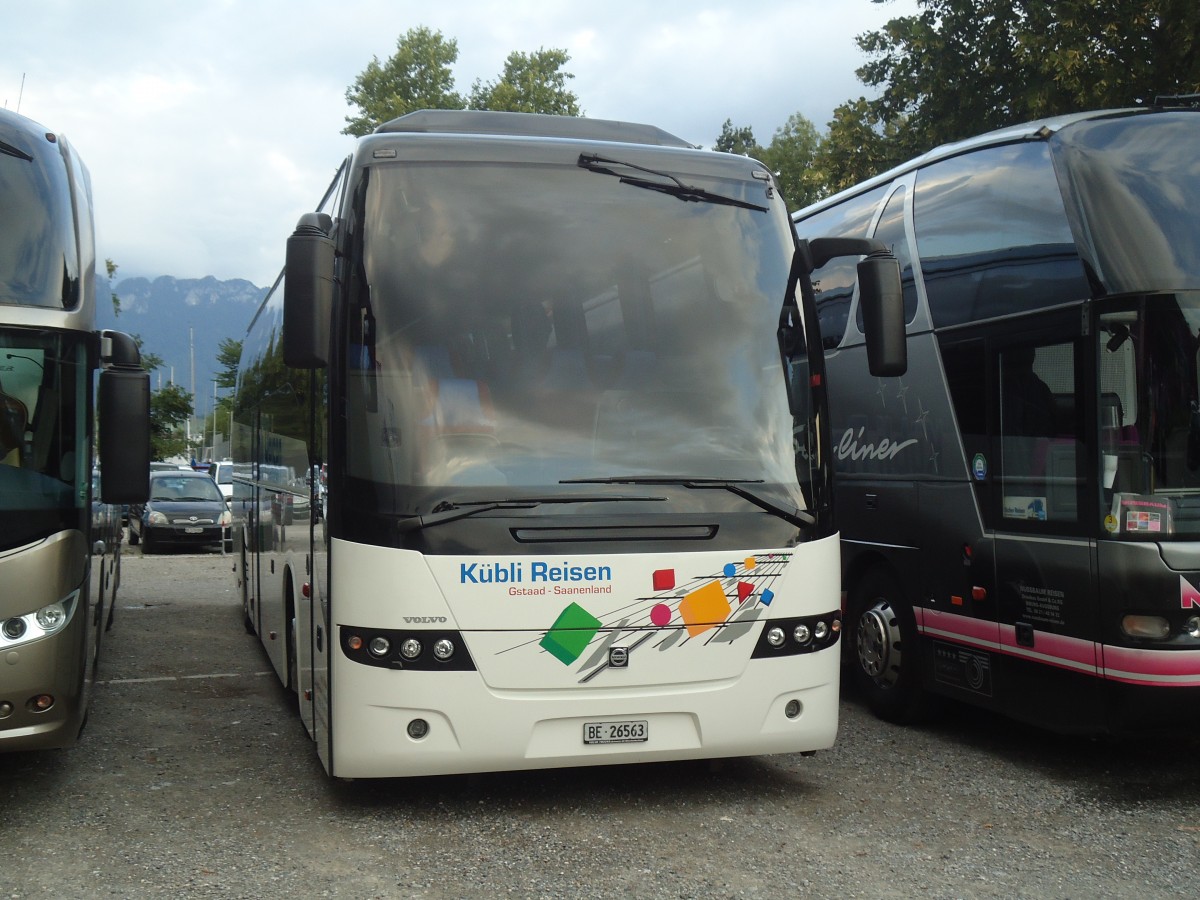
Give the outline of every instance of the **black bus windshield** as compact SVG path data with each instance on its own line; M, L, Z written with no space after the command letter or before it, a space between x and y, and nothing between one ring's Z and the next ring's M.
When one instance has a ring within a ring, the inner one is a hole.
M1117 537L1161 540L1173 536L1195 540L1200 536L1200 326L1200 291L1184 294L1151 296L1121 304L1120 310L1102 314L1099 336L1100 379L1100 451L1105 493L1103 510L1108 531Z
M1196 226L1196 212L1200 207L1200 112L1174 111L1135 116L1096 119L1065 128L1052 145L1058 157L1057 166L1070 174L1066 180L1067 200L1083 232L1080 248L1109 295L1189 289L1200 283L1200 230Z
M372 168L358 210L362 235L353 254L345 363L349 425L347 467L349 476L392 485L552 488L571 478L688 474L780 484L794 505L802 509L776 330L793 248L783 205L762 182L679 173L690 185L723 197L745 199L759 208L684 202L656 191L642 191L579 170L574 157L566 165L410 164Z

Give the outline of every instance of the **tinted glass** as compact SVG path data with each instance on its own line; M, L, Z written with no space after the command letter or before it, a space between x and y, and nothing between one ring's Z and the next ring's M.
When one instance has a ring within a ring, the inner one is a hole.
M1200 113L1178 111L1085 122L1061 131L1054 146L1069 174L1068 190L1095 250L1094 268L1110 293L1192 290L1200 284L1200 229L1196 226L1200 203Z
M916 315L918 301L915 282L912 258L907 237L904 213L906 191L904 186L899 186L889 199L879 219L873 237L885 244L897 259L901 273L901 280L906 323L911 323ZM861 305L856 312L857 325L860 332L865 332Z
M0 303L61 308L73 307L77 302L79 270L70 187L65 164L57 142L50 140L33 122L0 109L0 209L4 218L0 230Z
M917 172L914 213L918 250L933 323L940 327L1057 305L1091 296L1083 267L1078 256L1047 147L1044 143L1027 143L986 149L939 162Z
M20 328L0 328L0 550L24 544L64 529L80 527L79 512L84 508L91 469L88 448L90 433L90 374L85 343L76 334Z
M742 198L765 208L749 209L713 202L692 202L580 169L573 155L563 164L426 163L377 167L371 172L363 203L361 277L353 283L346 333L349 476L379 483L417 486L462 485L557 486L560 479L657 474L761 479L797 492L791 428L776 332L794 248L783 203L732 166L727 177L681 170L677 177L721 197Z
M857 259L852 257L837 257L811 275L816 301L823 346L827 349L834 349L841 345L845 335L857 274ZM869 224L888 186L884 186L813 215L795 224L798 237L809 240L821 237L866 237Z

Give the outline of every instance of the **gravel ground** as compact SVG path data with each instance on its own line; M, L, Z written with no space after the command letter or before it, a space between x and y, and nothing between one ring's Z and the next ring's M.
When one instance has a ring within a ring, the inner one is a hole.
M1196 895L1200 812L1196 738L1128 744L1057 737L969 711L955 711L933 727L902 729L877 722L847 695L837 746L812 758L787 756L726 761L405 780L344 782L328 779L256 642L244 633L228 560L220 555L143 557L127 550L115 626L108 636L90 722L78 746L68 751L0 756L0 898L191 897L643 897L647 898L904 897L1154 898Z

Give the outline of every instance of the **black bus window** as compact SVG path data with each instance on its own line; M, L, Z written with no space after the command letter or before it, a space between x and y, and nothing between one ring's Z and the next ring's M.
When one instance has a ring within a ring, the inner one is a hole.
M839 256L811 274L811 279L815 296L823 346L826 350L840 348L845 337L857 274L857 258ZM865 237L875 212L888 186L886 185L817 213L797 223L795 227L799 238L810 240L821 237Z
M933 326L944 327L1052 306L1089 297L1091 292L1074 242L1047 147L1039 142L990 148L945 160L918 172L914 196L914 220L917 245Z
M904 211L906 191L902 184L890 197L877 224L874 237L886 245L897 259L900 269L904 306L905 322L910 325L916 316L918 302L912 260L906 233ZM860 305L856 314L857 325L860 332L864 331L862 309Z
M1039 522L1077 522L1080 455L1074 345L1070 343L1037 346L1015 345L1000 351L998 370L1000 425L1000 479L1003 519Z

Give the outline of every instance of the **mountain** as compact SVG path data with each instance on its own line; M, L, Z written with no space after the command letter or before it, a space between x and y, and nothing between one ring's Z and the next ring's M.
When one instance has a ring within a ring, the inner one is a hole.
M150 375L154 390L172 379L183 388L195 392L197 412L202 415L210 408L220 342L227 338L243 340L247 328L267 290L242 279L219 280L211 276L198 279L177 279L166 275L152 279L138 277L121 280L108 288L103 278L97 279L97 328L117 330L140 336L144 351L162 356L163 366ZM120 314L116 315L109 297L112 292L120 298ZM194 358L195 386L191 382L191 365Z

